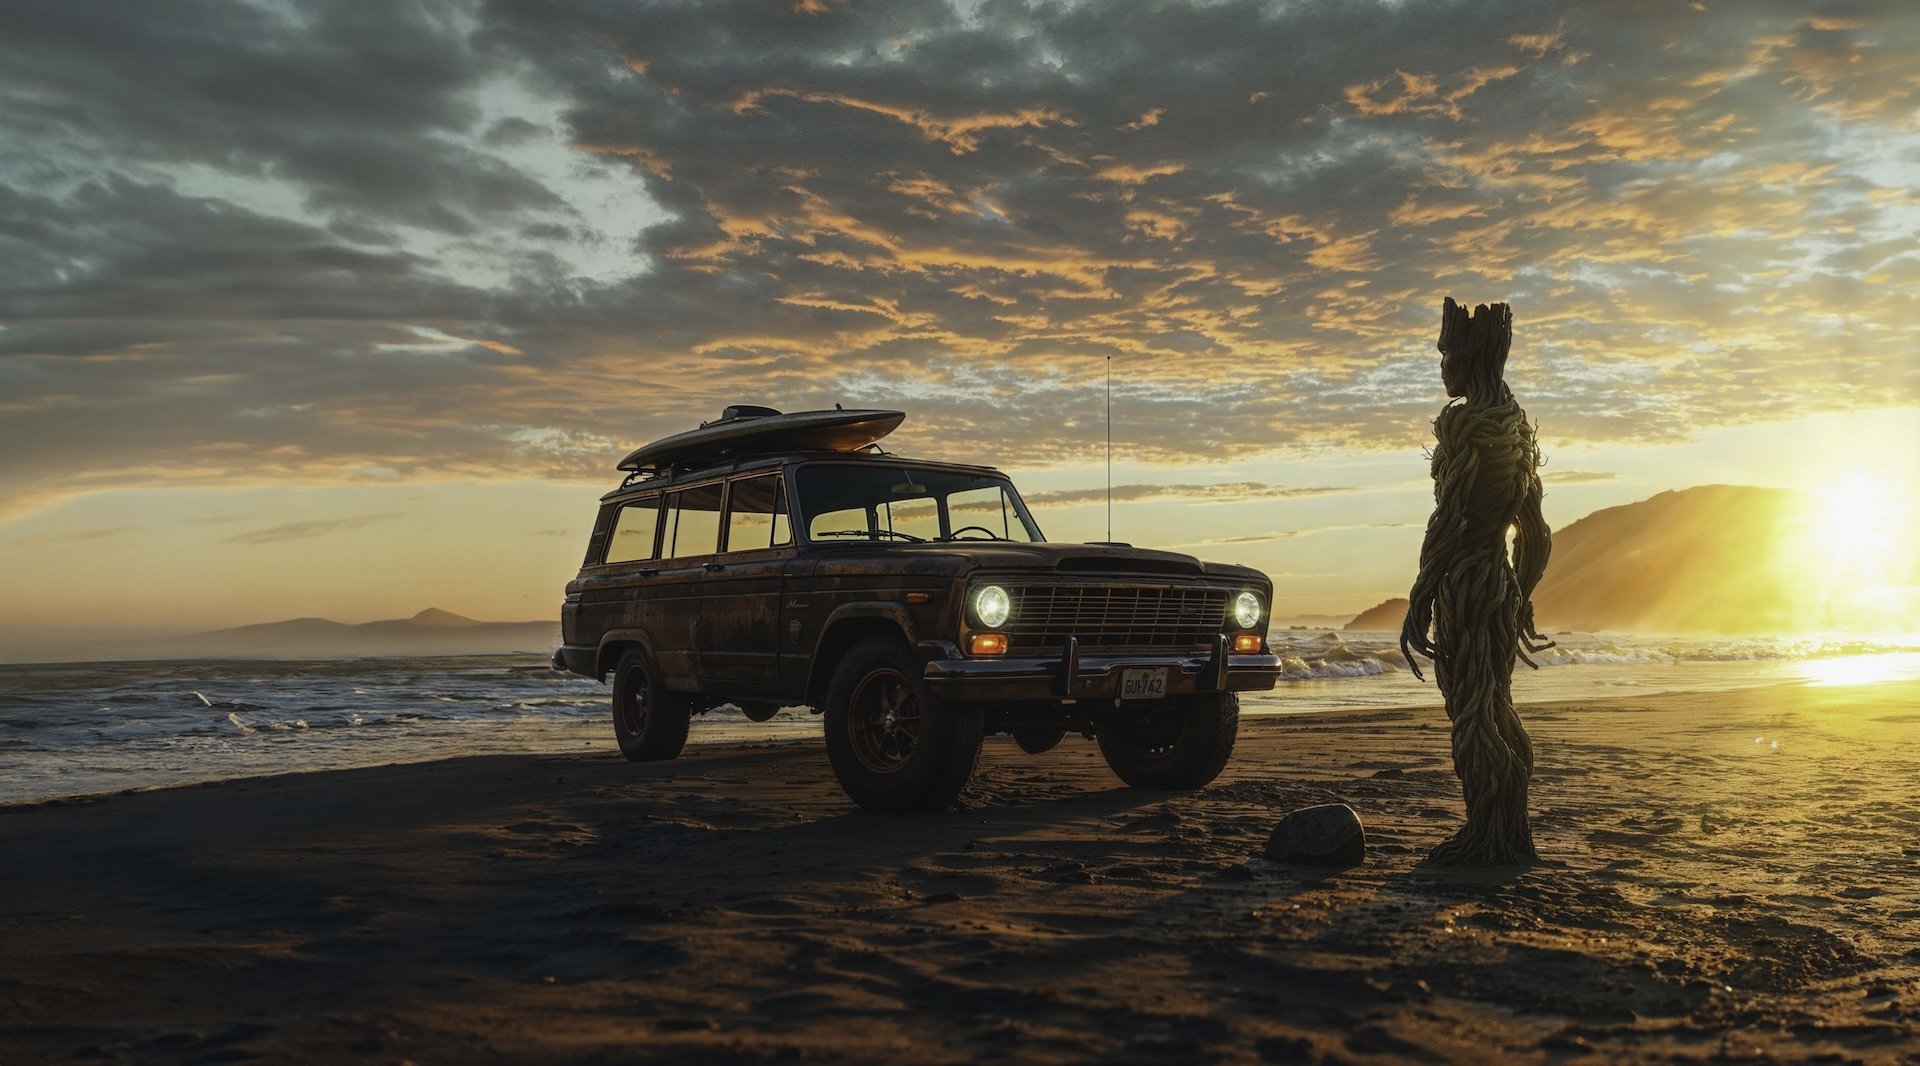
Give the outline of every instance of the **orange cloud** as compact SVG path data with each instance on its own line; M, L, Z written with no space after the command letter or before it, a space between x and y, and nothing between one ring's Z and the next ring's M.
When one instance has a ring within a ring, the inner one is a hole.
M738 114L760 109L762 100L771 97L785 97L812 103L840 106L876 114L919 129L926 137L946 143L955 154L970 153L979 147L979 134L988 130L1059 125L1074 126L1076 122L1050 107L1034 107L1006 113L986 113L941 117L923 109L881 103L839 93L802 91L773 88L749 91L731 104L731 110Z
M1186 164L1176 161L1164 161L1149 165L1114 164L1097 171L1094 175L1100 179L1126 185L1141 185L1155 178L1181 173L1185 168Z
M1454 87L1442 93L1438 75L1396 71L1393 77L1347 86L1344 91L1346 102L1361 116L1384 116L1404 114L1437 114L1459 121L1464 115L1460 104L1488 85L1513 77L1524 68L1508 65L1491 68L1470 68L1456 78ZM1396 80L1400 83L1398 92L1388 91Z

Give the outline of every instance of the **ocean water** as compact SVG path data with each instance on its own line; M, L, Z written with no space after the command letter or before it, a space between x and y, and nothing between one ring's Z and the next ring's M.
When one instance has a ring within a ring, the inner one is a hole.
M533 656L476 656L319 662L205 661L0 665L0 803L14 803L248 776L416 761L475 754L614 750L606 686L557 672ZM1840 684L1920 678L1920 639L1852 638L1715 641L1583 635L1537 657L1542 669L1515 671L1516 698L1524 702L1726 689L1785 682ZM1243 712L1254 715L1440 704L1433 684L1415 680L1397 651L1395 634L1288 630L1271 634L1287 673L1276 691L1245 696ZM731 707L697 717L689 743L789 741L819 736L819 718L802 710L785 710L768 723L751 723Z

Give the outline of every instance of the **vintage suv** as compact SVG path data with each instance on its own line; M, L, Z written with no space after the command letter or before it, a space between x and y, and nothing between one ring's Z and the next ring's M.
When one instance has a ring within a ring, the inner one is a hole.
M567 587L555 667L612 683L614 731L629 760L674 759L687 741L689 716L731 702L757 722L798 704L823 713L828 757L847 794L869 812L904 812L943 809L961 793L987 733L1011 733L1022 749L1038 755L1073 731L1092 735L1113 771L1131 787L1192 790L1214 779L1228 760L1236 739L1239 691L1274 687L1280 666L1264 640L1272 583L1257 570L1120 544L1048 543L1009 478L991 467L911 460L880 452L876 442L906 417L887 411L780 412L740 404L711 424L640 448L621 463L627 479L603 498L581 572Z

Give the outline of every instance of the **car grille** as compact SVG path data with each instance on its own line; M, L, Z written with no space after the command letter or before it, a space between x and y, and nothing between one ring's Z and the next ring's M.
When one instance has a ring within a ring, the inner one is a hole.
M1077 637L1081 651L1111 654L1185 652L1206 646L1223 627L1230 591L1223 589L1187 586L1094 584L1008 585L1013 611L1008 624L1002 627L1008 638L1010 652L1058 652L1068 636Z

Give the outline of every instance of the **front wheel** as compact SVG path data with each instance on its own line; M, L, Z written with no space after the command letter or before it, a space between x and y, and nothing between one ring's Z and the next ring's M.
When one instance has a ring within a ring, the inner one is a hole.
M984 735L985 714L979 707L939 700L927 692L910 650L898 638L874 637L854 647L837 666L829 686L823 716L829 761L848 796L870 813L911 813L941 810L954 802L974 770Z
M628 761L655 761L675 759L685 746L689 731L692 702L686 695L665 690L644 651L634 647L623 655L615 668L612 693L614 728L619 748Z
M1239 703L1235 693L1204 693L1177 697L1170 708L1150 710L1141 720L1111 725L1096 731L1097 743L1110 768L1130 787L1157 790L1188 790L1203 787L1220 774L1231 755L1237 735Z

